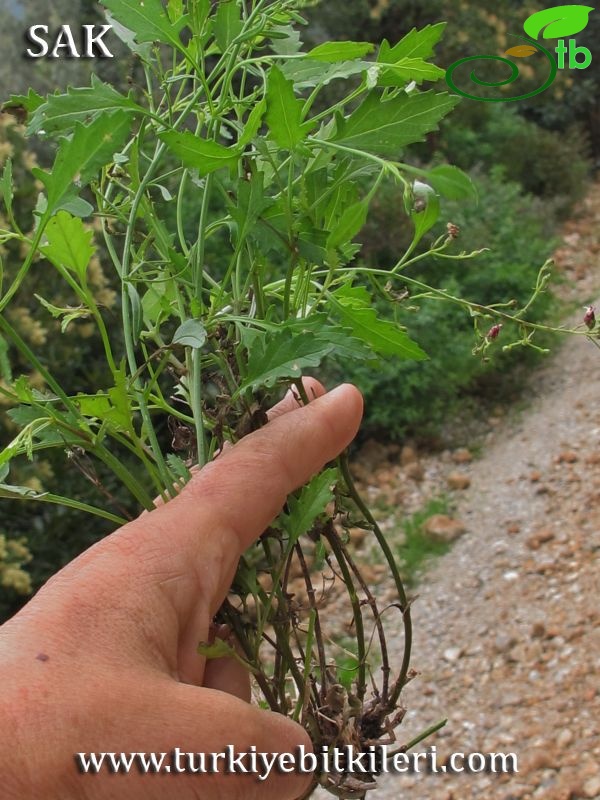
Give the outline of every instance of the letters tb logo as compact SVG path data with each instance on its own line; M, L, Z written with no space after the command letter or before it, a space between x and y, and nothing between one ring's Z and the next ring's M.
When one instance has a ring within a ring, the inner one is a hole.
M525 33L533 39L537 39L542 34L544 39L552 39L560 37L572 36L584 30L587 26L590 12L595 8L582 5L571 5L547 9L536 13L529 17L524 26ZM592 62L592 54L587 47L577 45L575 39L568 39L560 38L555 49L559 69L586 69Z
M564 40L559 40L558 45L555 51L557 55L558 69L564 69L568 66L569 69L586 69L592 62L592 54L588 48L583 46L577 46L576 41L572 39L567 42Z

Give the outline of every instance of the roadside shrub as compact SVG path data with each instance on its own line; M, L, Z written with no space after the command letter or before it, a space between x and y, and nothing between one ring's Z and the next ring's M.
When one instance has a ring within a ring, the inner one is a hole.
M544 199L550 203L550 210L564 218L585 194L591 169L589 137L579 125L573 124L564 131L557 132L545 129L519 115L513 108L493 106L483 118L479 115L480 124L476 127L470 125L468 115L465 125L446 125L441 139L443 151L451 162L469 170L478 164L490 171L494 166L503 166L507 179L520 183L525 191Z

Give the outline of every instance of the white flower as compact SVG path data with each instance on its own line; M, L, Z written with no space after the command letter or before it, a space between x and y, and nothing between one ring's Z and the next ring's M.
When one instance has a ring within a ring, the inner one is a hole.
M426 198L430 194L435 194L434 189L429 185L417 180L415 180L413 184L413 194L417 197Z

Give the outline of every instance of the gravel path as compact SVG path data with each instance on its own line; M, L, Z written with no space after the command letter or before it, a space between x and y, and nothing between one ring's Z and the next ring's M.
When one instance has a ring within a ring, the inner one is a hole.
M368 796L373 800L394 800L411 797L420 800L575 800L600 797L600 626L598 553L600 549L600 353L586 338L571 338L529 379L530 405L515 419L505 419L488 434L481 457L462 469L470 479L470 487L458 493L456 513L468 531L427 573L413 608L416 639L412 664L420 673L403 694L408 713L400 732L404 741L445 716L449 724L428 743L437 745L439 764L452 752L512 752L518 755L518 775L396 775L380 778L380 787ZM598 290L598 245L596 238L600 220L600 187L594 188L577 220L566 226L564 245L557 253L557 261L571 282L561 292L583 304Z

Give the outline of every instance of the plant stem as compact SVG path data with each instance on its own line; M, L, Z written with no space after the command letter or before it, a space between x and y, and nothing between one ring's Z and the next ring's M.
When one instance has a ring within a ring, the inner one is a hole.
M357 646L358 673L357 680L357 697L362 700L366 692L366 654L364 628L361 608L354 583L335 530L331 529L324 534L334 553L338 564L342 572L343 580L352 606Z
M9 499L14 500L33 501L58 505L87 513L107 520L114 523L119 526L126 524L128 520L103 509L78 501L62 496L50 493L30 494L23 494L8 491L0 489L0 496Z
M416 746L426 739L443 728L447 723L448 719L444 719L431 726L415 737L406 744L387 755L388 760L398 754L404 753Z
M205 430L203 420L202 396L201 355L201 350L198 348L193 348L191 356L191 362L189 372L189 379L190 383L189 388L192 412L196 434L198 464L201 467L207 463L207 447Z
M138 209L143 197L147 185L150 181L164 151L166 145L159 143L156 148L152 161L141 181L132 203L123 251L121 277L122 321L127 359L131 375L133 376L135 394L142 418L146 434L163 483L163 490L161 494L164 501L174 492L173 485L173 479L166 464L149 412L140 380L136 375L138 368L135 352L135 345L133 335L131 310L128 292L132 239Z
M14 295L18 290L30 268L40 243L47 223L49 219L45 214L40 220L33 240L31 244L30 249L26 257L13 282L4 295L0 300L0 313L4 310Z
M349 468L347 454L343 453L338 459L339 467L350 496L365 518L371 525L379 546L383 552L387 562L390 567L399 598L401 607L404 630L404 652L399 674L392 689L390 697L390 703L395 704L407 679L412 646L412 624L410 606L396 562L386 539L370 511L360 496L354 484Z

